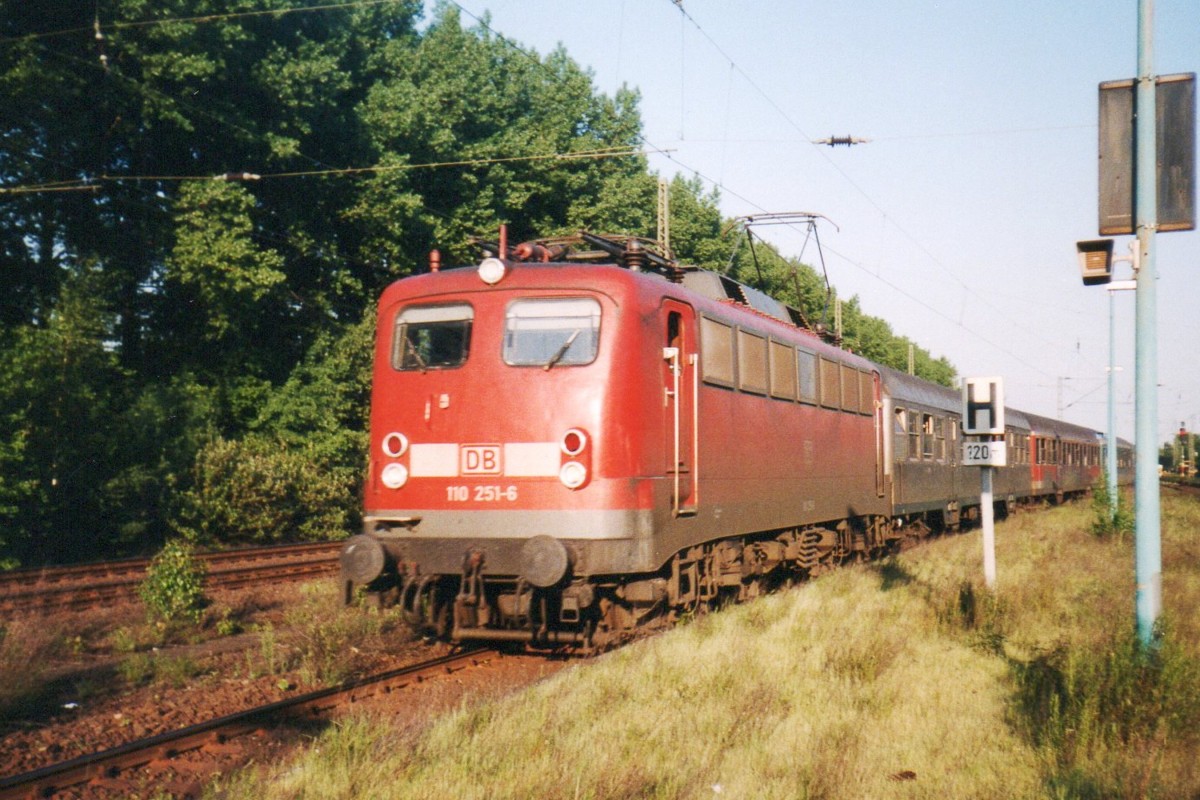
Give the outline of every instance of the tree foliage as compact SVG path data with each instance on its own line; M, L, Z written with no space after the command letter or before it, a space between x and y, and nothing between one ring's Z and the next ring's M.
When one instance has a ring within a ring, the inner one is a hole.
M420 0L318 8L303 0L105 0L99 2L0 0L0 387L0 567L151 552L173 532L209 544L337 536L355 527L363 466L373 300L388 282L416 271L436 246L448 262L477 258L467 240L508 223L512 240L589 230L653 237L656 181L641 154L640 97L630 88L604 95L561 47L541 55L479 26L465 28L453 6L442 7L426 25ZM814 270L760 246L757 269L700 180L677 177L670 184L673 248L681 260L732 273L798 304L815 320L827 317L828 289ZM853 299L846 308L848 344L895 367L907 353L884 322L860 314ZM953 370L918 350L918 368L933 376Z

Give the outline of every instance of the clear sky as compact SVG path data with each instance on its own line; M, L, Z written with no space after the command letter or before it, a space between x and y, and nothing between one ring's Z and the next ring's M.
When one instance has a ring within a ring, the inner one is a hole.
M1137 70L1137 0L1013 0L1009 2L704 0L458 0L467 26L488 13L492 30L544 55L560 43L575 60L592 71L596 89L611 95L622 83L640 90L646 140L668 155L650 155L651 168L663 175L698 174L719 191L724 215L803 210L824 214L837 225L820 231L830 279L843 298L857 295L865 312L886 319L895 330L951 361L963 376L1003 375L1009 406L1105 429L1109 296L1102 288L1081 285L1074 242L1097 237L1097 99L1099 82L1135 77ZM1161 233L1157 238L1160 443L1167 440L1184 420L1191 431L1200 426L1200 231ZM1155 73L1200 72L1200 0L1159 0L1155 4ZM1133 293L1116 294L1118 434L1134 438ZM783 227L759 231L788 255L799 255L805 237ZM847 148L811 144L830 135L865 137L871 142ZM1125 254L1132 237L1119 237L1115 252ZM1117 278L1129 277L1129 265L1119 264Z

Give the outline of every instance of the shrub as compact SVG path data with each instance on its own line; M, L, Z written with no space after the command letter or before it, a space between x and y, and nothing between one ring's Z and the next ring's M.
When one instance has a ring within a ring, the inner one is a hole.
M296 539L315 541L327 539L350 528L352 502L361 470L331 467L301 446L290 446L284 441L254 434L240 440L217 439L205 446L197 457L193 471L193 486L180 495L178 514L173 523L180 534L201 542L239 542L265 545Z
M1115 515L1111 507L1111 498L1106 477L1102 475L1092 492L1092 508L1094 517L1091 527L1092 533L1100 538L1115 537L1123 538L1132 535L1134 528L1134 514L1118 489L1117 496L1117 505Z
M197 559L190 545L178 539L168 542L150 564L146 577L139 589L139 594L151 617L163 621L187 620L193 622L200 621L204 605L203 582L206 571L205 565Z

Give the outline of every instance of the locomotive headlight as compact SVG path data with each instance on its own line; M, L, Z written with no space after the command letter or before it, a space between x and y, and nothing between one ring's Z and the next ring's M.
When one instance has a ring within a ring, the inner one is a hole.
M500 281L506 274L507 268L503 261L497 258L490 257L483 260L478 267L478 273L481 280L490 285L494 285Z
M587 445L588 439L587 434L583 431L576 428L572 428L565 433L561 440L560 446L563 452L568 456L574 457L582 453Z
M559 474L560 481L569 489L575 490L581 487L587 481L588 473L587 469L582 463L572 461L563 464L560 469Z
M405 485L408 479L409 475L408 469L402 464L398 463L390 463L382 471L380 478L385 487L392 489L398 489Z
M397 458L403 455L406 451L408 447L408 440L403 434L396 432L392 432L383 437L381 446L384 454L389 457L393 458Z

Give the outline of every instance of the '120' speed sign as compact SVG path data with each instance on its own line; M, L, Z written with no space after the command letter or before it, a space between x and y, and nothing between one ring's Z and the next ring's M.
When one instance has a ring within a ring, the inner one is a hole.
M963 443L963 464L970 466L1006 466L1006 447L1004 441L977 440L968 440Z

